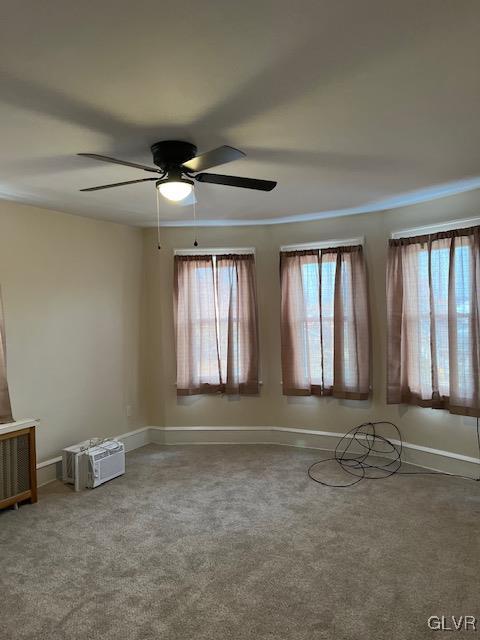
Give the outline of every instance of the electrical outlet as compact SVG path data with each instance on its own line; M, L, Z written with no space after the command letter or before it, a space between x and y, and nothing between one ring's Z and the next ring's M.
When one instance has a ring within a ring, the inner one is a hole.
M133 413L133 410L132 405L128 404L130 405L126 405L126 416L128 417L132 417Z

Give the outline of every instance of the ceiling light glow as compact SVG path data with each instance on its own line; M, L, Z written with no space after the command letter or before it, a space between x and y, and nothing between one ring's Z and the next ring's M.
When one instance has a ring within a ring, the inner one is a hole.
M191 182L181 179L183 180L169 180L162 182L157 186L162 195L169 200L177 202L182 200L191 194L193 188Z

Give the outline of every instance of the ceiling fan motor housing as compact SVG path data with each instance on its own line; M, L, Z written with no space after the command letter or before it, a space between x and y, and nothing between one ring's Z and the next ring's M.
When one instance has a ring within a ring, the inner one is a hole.
M178 167L189 160L195 157L197 153L197 147L190 143L182 141L162 141L152 144L151 149L154 163L161 168L166 171L173 168Z

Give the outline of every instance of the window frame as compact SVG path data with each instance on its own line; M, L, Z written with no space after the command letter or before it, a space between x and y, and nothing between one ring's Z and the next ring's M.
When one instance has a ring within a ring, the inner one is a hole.
M331 396L342 398L365 400L371 395L371 356L367 356L368 366L368 383L363 382L363 388L351 389L347 383L347 378L343 377L340 384L335 374L336 369L335 360L335 289L336 276L334 274L333 313L325 319L330 320L332 327L332 347L330 351L332 372L328 376L329 383L325 374L325 350L322 357L323 362L320 366L322 379L321 383L309 373L304 379L309 379L308 387L298 386L291 386L291 382L285 382L285 371L283 361L283 356L285 347L284 341L283 324L282 327L282 369L283 373L281 382L283 389L283 394L288 396L299 395ZM283 245L279 247L280 259L282 265L282 254L292 252L309 252L328 253L330 249L332 254L343 253L340 248L357 247L362 251L362 268L365 274L366 262L364 252L365 241L364 236L354 238L334 239L297 244ZM361 319L366 321L368 334L370 331L368 277L365 281L365 316ZM311 319L310 316L303 320L302 325L315 323L315 318ZM323 278L319 278L319 292L322 296L322 284ZM322 319L320 315L316 322L323 326ZM364 373L357 370L360 379ZM370 337L368 337L368 350L370 350ZM283 296L283 286L281 282L281 296ZM343 319L348 321L348 317Z
M478 253L471 255L464 251L467 246L473 249L478 246L478 230L480 226L480 218L468 218L391 232L387 268L387 312L388 316L387 339L388 360L395 363L387 372L387 404L406 404L446 410L451 413L469 416L480 416L480 410L474 377L464 371L472 371L476 350L470 351L471 357L461 347L457 332L460 324L467 327L476 318L472 304L475 300L475 290L468 285L459 301L458 295L469 280L475 281L475 263L480 258ZM401 247L416 247L419 262L423 250L428 256L428 285L419 265L417 271L422 287L419 294L429 298L428 312L412 315L398 308L394 301L396 287L401 287L401 299L409 302L401 304L403 309L408 309L418 294L409 292L407 285L408 281L401 273L407 263L401 252ZM415 375L410 379L410 366L404 356L403 345L412 331L404 335L404 327L410 324L420 336L422 319L430 322L429 336L423 336L414 364L419 374L418 381ZM451 290L455 297L449 300L450 287L447 292L447 310L437 303L438 297L436 290L439 285L438 272L447 273L450 282L452 259L456 277ZM428 359L431 363L431 384L424 384L426 377L421 376L422 362L419 356L424 347L429 350ZM441 266L447 259L439 254L438 264L436 254L445 248L435 246L435 242L449 239L448 266ZM470 269L468 276L458 275L461 268L457 264L457 259L462 265L465 261L473 265L473 273ZM448 347L448 365L440 367L445 358L445 330ZM465 245L456 241L463 236L471 238L471 244ZM450 331L455 327L454 331L453 352ZM443 341L438 340L439 335L443 335ZM446 330L439 329L445 324Z
M217 345L220 345L221 327L222 318L220 316L220 302L218 298L218 284L217 261L217 256L227 256L252 255L254 260L254 270L255 290L256 288L256 251L255 247L208 247L206 248L182 249L173 249L173 256L204 256L212 259L213 282L214 308L215 318L215 331L217 339ZM258 371L258 377L257 383L260 387L263 383L260 377L261 365L260 360L257 361ZM227 382L222 382L222 371L221 367L219 371L220 377L220 386L225 386ZM200 323L210 323L211 319L205 320L200 319ZM217 357L221 358L220 352ZM258 328L257 330L257 341L258 339ZM175 385L178 388L177 382Z

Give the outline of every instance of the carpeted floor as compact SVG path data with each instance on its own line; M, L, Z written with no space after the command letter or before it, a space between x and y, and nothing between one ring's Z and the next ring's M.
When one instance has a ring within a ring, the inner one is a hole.
M306 469L322 452L275 446L189 446L162 447L150 445L128 455L127 475L91 491L76 494L56 481L41 490L39 503L0 513L0 637L4 640L208 640L413 640L443 637L445 633L428 630L426 622L430 615L480 615L480 484L452 478L427 476L395 477L380 481L366 481L349 489L327 489L307 479ZM462 631L453 637L477 637L473 631Z

